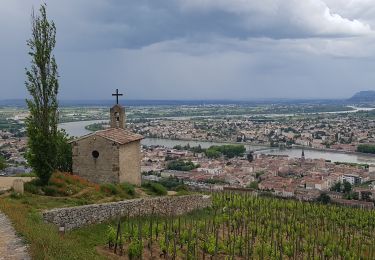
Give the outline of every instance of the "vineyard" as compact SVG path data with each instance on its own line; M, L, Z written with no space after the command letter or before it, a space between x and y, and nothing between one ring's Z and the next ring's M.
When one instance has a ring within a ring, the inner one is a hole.
M160 218L153 216L135 219L125 219L116 226L109 226L107 231L108 241L107 249L118 254L130 259L276 259L375 259L375 211L372 211L311 203L228 193L217 193L212 195L213 199L213 208L184 216L171 218Z

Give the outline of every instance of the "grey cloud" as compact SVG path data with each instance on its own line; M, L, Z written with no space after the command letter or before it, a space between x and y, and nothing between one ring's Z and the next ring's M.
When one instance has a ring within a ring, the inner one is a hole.
M261 37L280 39L290 38L295 39L317 37L343 37L372 34L371 26L365 21L361 21L353 14L349 19L339 13L335 13L323 0L267 0L263 1L223 0L163 0L159 1L151 0L124 1L120 0L102 1L90 1L86 0L76 1L68 0L66 1L49 1L51 14L58 23L63 34L62 45L66 48L78 48L83 45L87 48L139 48L160 42L182 39L187 39L201 43L214 38L231 38L244 40L248 38Z
M107 1L89 0L49 0L48 5L48 14L57 24L57 42L56 55L60 73L61 97L72 99L82 98L93 99L109 97L113 88L122 88L130 99L215 98L314 97L346 97L358 90L374 88L375 77L373 73L375 50L374 26L372 0L347 1L350 5L338 0L270 0L255 1L233 0L111 0ZM22 98L26 96L24 69L28 64L26 41L30 34L30 15L32 4L37 8L41 1L3 0L0 16L0 33L3 37L0 43L0 69L3 73L0 82L1 98Z
M209 40L213 37L219 37L241 39L260 37L279 39L291 38L295 39L316 37L329 38L368 35L373 33L369 24L356 18L349 19L332 11L323 0L269 0L265 1L221 0L166 0L162 1L140 0L138 1L118 1L108 6L108 16L103 17L103 24L120 25L127 25L117 39L118 47L124 46L133 48L145 46L157 42L186 38L200 42ZM123 10L128 10L125 16Z

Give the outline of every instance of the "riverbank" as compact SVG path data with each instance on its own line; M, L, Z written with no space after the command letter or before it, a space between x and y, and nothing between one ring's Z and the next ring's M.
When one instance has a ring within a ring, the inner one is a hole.
M218 145L227 145L225 144L232 145L241 145L253 147L258 147L264 149L268 149L270 148L270 144L263 144L247 142L235 142L231 141L215 140L201 140L185 138L176 139L172 138L165 138L153 137L145 136L145 138L150 139L169 140L173 141L177 141L188 142L190 146L190 142L193 143L208 143Z
M320 148L316 148L307 146L297 145L292 145L292 148L285 148L281 149L278 147L273 147L269 145L271 144L264 144L264 145L256 143L246 142L242 142L220 141L215 141L217 140L209 141L205 140L187 139L182 138L180 139L157 138L152 137L145 137L148 139L166 141L173 141L180 142L178 141L187 142L191 147L191 143L207 143L217 145L223 145L227 144L236 145L241 145L253 147L257 147L259 148L251 151L255 152L259 152L278 149L282 150L299 149L303 149L309 151L317 151L326 152L339 153L351 155L367 156L372 157L375 159L375 155L370 154L368 153L356 152L341 150L325 148L326 149Z
M348 154L364 156L374 156L375 159L375 154L366 153L358 152L348 151L335 149L325 148L317 148L305 146L299 145L294 145L291 147L295 148L309 150L319 151L326 152L333 152L337 153Z

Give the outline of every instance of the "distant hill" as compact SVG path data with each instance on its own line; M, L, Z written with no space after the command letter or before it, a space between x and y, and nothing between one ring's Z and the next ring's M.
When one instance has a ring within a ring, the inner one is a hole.
M348 101L353 102L375 102L375 91L370 90L368 91L362 91L358 92L352 96L352 97L348 99Z

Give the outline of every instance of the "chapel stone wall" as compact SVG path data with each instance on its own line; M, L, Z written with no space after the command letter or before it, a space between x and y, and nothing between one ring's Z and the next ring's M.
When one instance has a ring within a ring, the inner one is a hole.
M93 135L72 143L73 147L73 174L77 175L95 183L119 183L119 149L117 144L99 136ZM98 153L98 157L96 159L93 154L94 150Z
M120 182L127 182L136 185L141 185L141 150L139 141L135 141L127 144L120 147L119 156L119 160L120 174L119 178Z

